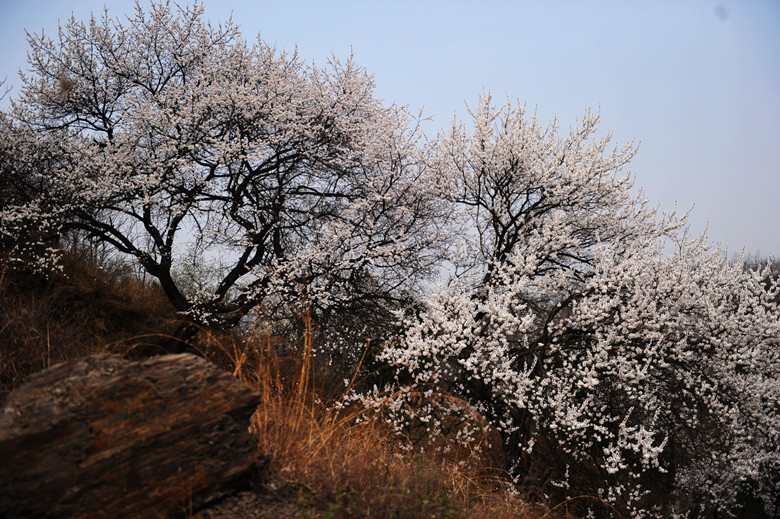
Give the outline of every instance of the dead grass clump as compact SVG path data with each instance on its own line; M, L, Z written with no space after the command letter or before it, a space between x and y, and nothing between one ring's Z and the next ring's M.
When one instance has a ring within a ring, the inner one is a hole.
M334 406L340 395L334 395L330 384L318 382L312 362L311 333L307 333L302 345L279 344L282 340L267 331L242 336L202 330L193 346L209 358L227 368L261 394L263 402L253 417L251 427L257 438L260 451L271 456L272 470L266 486L283 499L298 503L303 513L326 517L423 518L445 517L538 518L545 512L523 502L522 496L514 495L488 464L481 466L465 453L452 452L444 458L440 453L410 452L404 449L385 424L376 420L357 420L356 410ZM307 326L311 326L310 319L304 317Z
M96 353L123 353L145 344L150 345L160 343L175 325L177 315L158 287L128 276L120 277L105 272L95 266L66 253L63 258L63 271L46 277L0 267L0 397L22 383L31 374L54 364Z

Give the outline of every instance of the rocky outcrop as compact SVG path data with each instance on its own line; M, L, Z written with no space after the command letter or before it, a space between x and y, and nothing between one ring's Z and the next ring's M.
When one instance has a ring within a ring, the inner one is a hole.
M257 464L257 449L248 429L250 417L259 403L259 396L239 381L200 358L187 354L162 356L134 363L114 356L101 355L57 365L38 374L8 395L0 410L0 517L60 517L155 518L189 514L232 491Z

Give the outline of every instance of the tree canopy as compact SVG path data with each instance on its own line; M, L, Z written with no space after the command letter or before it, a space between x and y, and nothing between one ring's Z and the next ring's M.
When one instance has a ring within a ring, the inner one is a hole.
M411 289L436 264L442 235L435 230L443 211L421 155L414 119L404 110L373 97L373 78L351 60L332 59L326 68L303 64L297 55L278 51L260 40L250 46L231 21L214 27L202 19L202 5L172 9L169 3L157 3L147 13L140 7L124 22L105 15L85 23L70 19L53 41L42 35L30 36L30 72L23 77L23 89L11 108L15 132L25 143L57 158L33 168L15 169L17 176L38 185L34 199L14 205L0 215L6 233L32 223L62 233L73 229L107 244L140 263L160 284L175 308L200 324L234 324L260 304L272 314L282 302L299 298L321 314L356 305L377 312L398 300L402 291ZM208 290L188 294L176 280L176 269L194 258L215 263Z

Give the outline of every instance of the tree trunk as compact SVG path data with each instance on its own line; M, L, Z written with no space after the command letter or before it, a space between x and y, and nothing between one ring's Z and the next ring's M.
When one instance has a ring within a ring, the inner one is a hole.
M200 352L190 347L189 343L197 334L200 330L200 326L188 320L184 320L178 325L177 329L174 333L162 346L167 354L173 354L190 353L201 356Z

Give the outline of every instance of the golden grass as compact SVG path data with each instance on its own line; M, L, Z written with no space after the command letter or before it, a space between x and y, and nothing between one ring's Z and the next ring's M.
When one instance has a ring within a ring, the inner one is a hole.
M212 332L201 333L197 346L203 354L221 364L260 393L263 402L253 417L251 429L257 437L260 451L271 456L272 467L267 486L286 498L298 502L302 509L328 517L423 518L539 518L548 510L525 503L520 496L511 493L507 484L499 478L487 460L470 456L467 449L451 451L446 457L434 452L408 452L385 424L374 419L356 420L360 410L334 406L340 397L325 389L328 385L316 379L312 363L311 319L303 316L308 332L303 344L279 346L277 338L267 331L256 331L245 336L229 336ZM565 517L556 511L546 517ZM293 352L282 356L279 351Z

